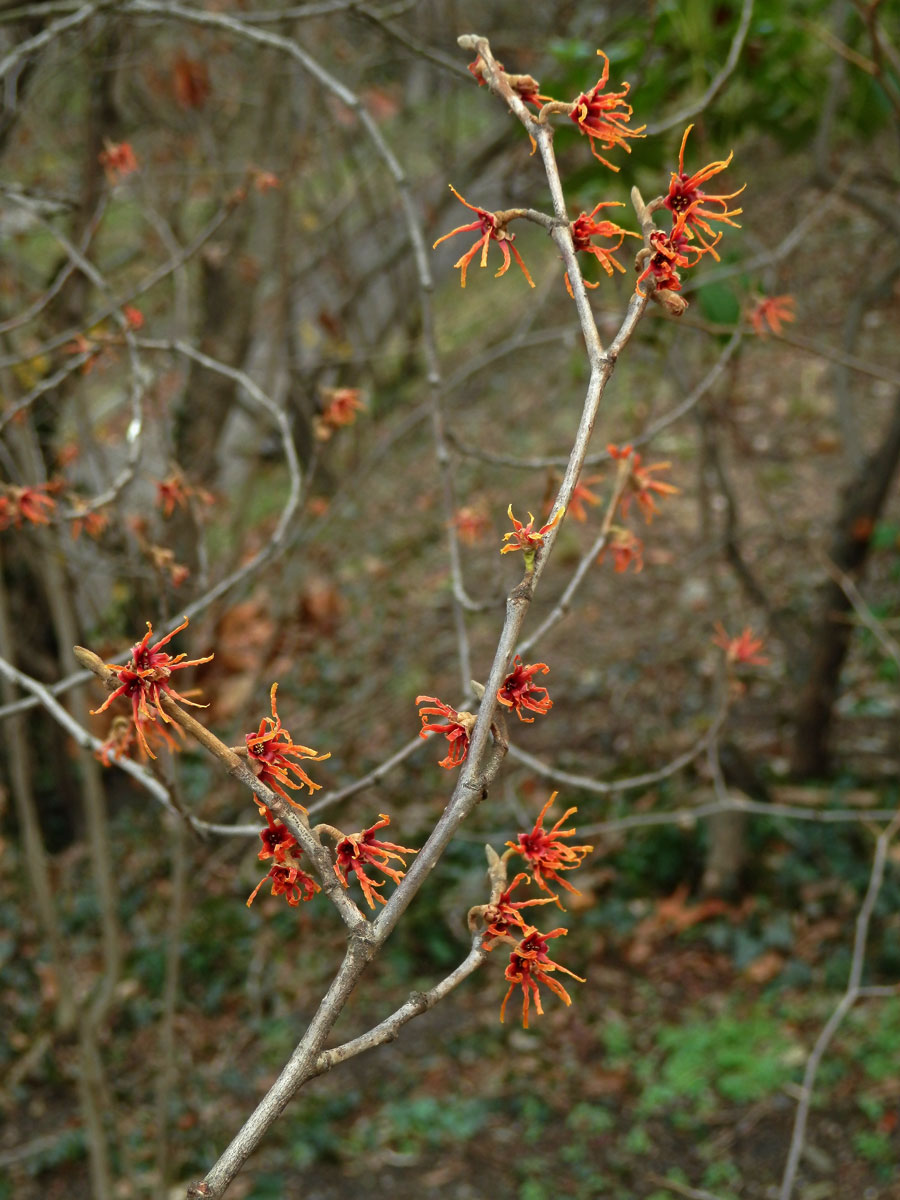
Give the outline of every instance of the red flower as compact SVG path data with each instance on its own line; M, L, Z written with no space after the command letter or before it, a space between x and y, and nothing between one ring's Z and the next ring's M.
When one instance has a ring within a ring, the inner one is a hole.
M602 562L607 547L612 551L615 572L620 573L627 571L629 565L634 564L635 573L639 573L643 567L643 543L629 529L614 525L610 529L607 545L598 556L598 563Z
M620 202L599 202L590 214L583 212L572 222L570 227L575 251L589 254L594 256L608 275L612 277L614 268L623 274L626 270L614 257L614 252L621 247L626 236L638 237L639 235L626 230L607 220L597 222L593 219L601 208L611 206L625 206ZM618 238L614 245L602 247L593 244L591 239L596 237ZM568 292L573 295L567 271L565 281ZM585 286L589 288L597 288L600 283L592 283L585 280Z
M533 529L535 518L529 511L529 522L526 526L515 518L510 504L508 508L508 515L514 527L512 531L505 534L503 540L508 541L513 538L511 543L501 548L501 554L522 550L525 558L526 570L533 570L535 552L543 543L546 535L561 519L565 512L565 508L560 508L549 522L536 531Z
M499 896L496 902L485 906L482 915L485 926L482 943L485 950L492 950L497 939L509 937L510 929L527 930L529 927L521 915L521 910L526 907L554 903L553 897L537 898L521 901L512 901L510 896L521 882L530 878L526 872L519 872L504 892Z
M202 505L211 506L216 502L214 496L206 490L189 484L180 471L176 469L165 479L156 481L156 505L162 509L164 518L170 518L176 506L187 510L191 499L197 499Z
M525 935L510 956L510 962L505 971L505 978L511 983L502 1004L500 1018L503 1023L507 1003L516 986L521 986L523 994L523 1027L527 1029L530 1004L532 995L538 1014L543 1014L539 989L540 984L547 985L568 1007L571 1003L571 998L561 983L552 977L552 972L561 971L580 982L586 981L549 958L547 943L550 939L568 934L566 928L558 928L544 934L532 927L526 930Z
M716 634L712 641L726 652L726 659L729 664L742 664L769 665L770 659L758 653L764 644L764 638L754 638L751 627L746 627L740 635L732 637L726 631L720 621L716 626Z
M182 624L152 646L148 645L152 634L152 625L147 621L147 632L139 643L133 645L131 662L121 667L114 664L107 664L110 669L117 672L120 685L97 710L91 710L92 716L105 711L118 696L126 696L131 700L134 724L139 743L151 758L156 758L149 746L143 725L144 721L155 721L157 712L167 724L171 722L159 703L162 691L174 699L198 707L205 707L187 699L173 689L169 681L172 671L206 663L213 658L212 654L197 660L181 661L186 658L184 652L174 658L161 648L190 623L186 617Z
M418 736L425 738L431 732L444 734L450 745L449 754L438 764L446 769L451 769L459 765L465 760L468 750L470 736L476 720L475 714L464 711L459 712L435 697L419 695L415 702L418 706L427 702L431 707L420 708L419 715L423 725ZM444 724L428 723L428 717L434 715L448 718L448 722Z
M311 793L323 786L312 781L301 766L291 759L323 761L330 757L330 753L319 755L313 749L293 743L290 733L283 726L277 713L276 698L277 682L271 686L270 695L272 717L262 717L258 730L244 736L251 768L258 779L293 805L305 811L304 806L293 800L283 789L283 785L297 791L305 785ZM263 802L254 796L255 800L261 811L267 811ZM301 782L297 784L290 778L288 772L292 772Z
M626 138L641 137L645 125L633 131L625 128L633 113L632 107L623 100L630 90L630 84L624 83L621 91L602 94L609 77L609 58L600 49L596 52L605 60L600 79L590 91L582 94L574 101L570 115L580 130L590 138L592 152L597 159L611 170L618 172L619 169L598 153L595 142L599 142L605 151L618 145L630 153Z
M122 311L123 316L129 329L136 331L141 329L145 323L145 319L143 313L135 307L130 305L124 305Z
M13 485L0 485L0 532L13 524L20 529L23 520L38 525L47 525L51 522L49 514L56 508L56 501L47 493L51 485L44 484L32 486L20 487Z
M513 708L521 721L533 723L534 718L523 716L523 710L527 710L543 715L553 706L545 687L533 685L532 678L539 670L545 674L550 670L546 663L523 665L520 656L516 655L513 664L513 670L506 678L497 695L498 701L504 706ZM537 693L544 693L542 698Z
M115 183L138 169L138 162L132 147L128 142L114 143L105 138L104 142L105 148L100 154L97 159L104 168L110 182Z
M594 850L592 845L566 846L560 839L574 836L575 829L560 830L560 826L577 808L569 808L550 830L545 830L542 825L545 814L556 798L557 792L553 792L539 814L532 831L518 834L518 844L509 841L507 845L526 859L536 884L540 889L554 897L559 907L562 907L556 894L547 884L546 880L552 880L575 895L579 891L559 877L559 872L577 868L587 854Z
M746 186L741 187L737 192L725 195L710 195L704 192L700 186L713 176L727 169L733 159L733 151L726 159L707 164L692 175L684 173L683 161L686 142L693 125L689 125L685 131L680 149L678 173L672 173L669 188L664 204L673 213L673 226L672 235L676 236L686 229L714 259L719 260L714 247L722 233L717 235L708 222L713 221L741 228L732 218L743 211L739 208L730 211L727 202L740 194ZM703 233L714 237L713 242L704 241Z
M622 515L626 518L632 497L642 512L647 523L651 522L654 514L659 512L653 497L653 493L660 495L677 494L680 489L663 481L652 478L651 473L670 469L670 463L665 462L641 466L642 458L640 454L634 452L631 444L620 448L610 444L607 449L611 456L616 459L632 458L630 475L628 481L630 493L623 494L620 504Z
M336 430L354 423L357 412L362 411L364 407L359 389L344 387L323 389L324 408L315 421L315 433L317 438L322 441L328 440Z
M449 238L459 233L478 230L480 234L471 248L460 257L453 267L461 269L461 287L466 287L466 273L470 263L481 248L481 268L486 266L488 250L491 241L497 242L505 261L495 274L495 278L501 276L508 270L511 261L510 254L514 256L531 287L535 286L518 252L513 244L515 236L506 229L506 223L510 218L505 212L493 213L469 204L450 184L450 189L459 200L468 208L478 214L478 220L457 228L439 238L433 245L433 249Z
M380 813L380 821L359 833L344 836L337 844L335 851L336 859L334 870L344 887L348 887L348 875L355 872L370 908L375 908L375 899L385 905L385 899L377 889L384 886L384 881L378 882L372 881L364 869L365 863L399 883L405 873L389 866L389 860L397 860L406 866L403 854L416 854L417 850L378 840L374 836L376 831L389 825L390 817Z
M270 858L274 860L268 872L258 884L246 902L249 908L260 889L267 880L272 879L271 896L284 895L290 905L296 907L302 901L308 901L321 889L319 884L298 866L302 851L293 836L284 824L272 821L267 811L268 826L259 833L264 846L258 855L259 860L264 861Z
M765 337L767 331L766 327L777 335L781 333L783 322L791 322L795 320L794 306L795 302L793 296L786 294L781 296L765 297L758 297L755 306L749 314L749 318L756 334Z
M668 234L659 230L651 233L649 240L653 249L646 266L636 281L636 291L642 296L647 294L641 288L642 281L653 275L657 291L681 291L681 279L676 268L686 269L695 266L703 252L699 247L691 245L683 232ZM689 256L692 252L695 256L692 261Z

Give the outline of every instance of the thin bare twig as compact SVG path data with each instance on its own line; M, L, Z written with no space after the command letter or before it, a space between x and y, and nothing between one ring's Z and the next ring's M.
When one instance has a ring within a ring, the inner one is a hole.
M846 990L819 1035L806 1063L788 1156L779 1193L779 1200L791 1200L797 1173L805 1141L806 1128L818 1069L826 1051L842 1022L859 998L870 922L882 885L889 844L900 826L900 814L894 814L893 819L878 835L868 887L856 921L851 963Z

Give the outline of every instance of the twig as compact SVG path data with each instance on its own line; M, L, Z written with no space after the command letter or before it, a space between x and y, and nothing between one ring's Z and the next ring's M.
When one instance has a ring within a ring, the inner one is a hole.
M488 952L481 947L481 934L475 936L469 955L442 981L426 992L414 992L400 1008L364 1034L344 1044L321 1053L316 1061L315 1074L321 1074L359 1054L383 1044L396 1040L403 1025L432 1008L477 969L488 958Z
M857 918L847 988L819 1035L807 1061L792 1133L788 1156L779 1193L779 1200L791 1200L798 1167L804 1146L807 1122L817 1073L825 1052L841 1024L859 997L870 921L881 889L889 844L900 826L900 814L895 814L889 825L878 834L868 887Z

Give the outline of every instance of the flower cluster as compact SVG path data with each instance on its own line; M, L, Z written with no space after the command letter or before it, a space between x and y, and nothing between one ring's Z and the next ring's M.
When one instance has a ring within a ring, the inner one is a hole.
M259 833L264 846L258 855L259 861L273 860L272 865L246 901L248 908L267 880L272 880L271 896L284 895L290 905L296 908L301 901L308 901L321 890L320 885L298 866L302 852L294 837L283 823L273 821L267 811L268 826Z
M147 621L147 632L141 641L133 646L130 662L123 666L108 663L108 668L116 672L120 686L114 690L99 709L91 710L93 715L103 712L120 696L128 698L132 706L132 715L139 746L152 758L156 757L150 748L146 732L147 722L155 722L158 714L165 723L171 723L160 702L163 692L171 698L196 707L204 707L180 694L171 686L170 677L174 671L204 664L212 659L213 655L194 660L185 660L185 653L173 657L161 648L189 624L186 616L181 625L151 646L152 626Z
M470 736L476 720L475 714L465 711L457 711L436 697L421 695L416 698L416 704L428 706L420 708L419 715L423 725L418 736L425 738L431 733L439 733L446 736L450 747L447 756L438 764L446 769L453 769L464 761L468 752ZM436 723L428 721L430 716L445 717L447 723Z
M56 502L48 492L51 486L47 484L21 487L9 484L0 484L0 532L12 525L20 529L23 520L36 525L49 525L50 515L56 507Z
M460 202L477 214L477 220L456 228L434 241L433 249L446 240L460 233L478 231L479 235L473 245L455 262L454 267L461 270L461 287L466 287L466 274L469 264L481 249L480 267L486 267L488 248L492 241L498 245L503 257L503 262L494 277L504 276L509 267L513 256L531 287L535 285L514 244L515 235L509 232L507 226L516 210L493 213L470 204L450 185L450 189Z
M650 235L651 248L648 260L637 281L636 288L641 295L646 294L641 285L652 277L656 291L678 291L682 288L679 270L695 266L704 253L709 253L718 262L719 258L716 248L722 236L722 230L716 231L711 223L724 224L739 228L733 218L741 213L741 208L729 209L729 202L743 191L743 187L730 194L709 194L702 186L710 179L728 168L732 160L733 153L726 159L712 162L689 175L684 169L684 156L687 139L693 127L689 125L684 133L680 149L677 173L672 171L669 187L662 204L673 214L671 231L657 231Z
M592 846L570 846L559 840L573 836L574 830L561 830L560 826L575 809L569 809L549 831L543 828L544 816L556 797L555 792L540 813L533 829L519 835L517 843L510 843L501 859L489 849L489 874L492 881L492 894L489 903L470 909L469 924L472 929L482 928L482 947L490 952L501 942L511 947L510 959L504 974L509 986L501 1006L500 1019L504 1020L507 1003L517 986L521 988L523 1026L527 1028L532 1001L538 1013L543 1013L539 987L544 984L568 1006L572 999L554 974L560 971L584 983L582 979L550 958L548 948L549 940L566 935L565 927L543 932L526 920L522 910L536 906L555 903L561 908L557 894L546 883L550 878L572 891L576 891L557 874L578 867ZM520 885L532 879L548 895L524 900L513 900L512 895ZM532 873L520 872L507 885L506 864L516 853L524 856Z
M292 799L284 790L284 786L296 791L306 786L311 794L322 786L312 781L296 760L324 761L330 757L330 753L320 755L308 747L293 743L290 733L283 726L277 713L276 696L278 684L273 682L270 692L272 716L262 718L257 730L245 735L246 748L252 771L259 780L293 805L306 811L303 805ZM262 801L255 797L261 812L268 812ZM294 782L289 773L293 774L300 782Z
M358 833L342 836L336 845L334 871L345 888L349 886L348 875L355 873L370 908L374 909L376 900L385 905L385 899L377 889L384 887L384 881L374 882L367 873L366 867L382 872L398 884L405 873L391 866L389 861L396 860L405 866L404 854L417 854L417 850L376 839L375 832L390 824L390 817L380 813L380 820L372 826Z
M532 682L533 676L539 671L546 675L550 668L544 663L525 665L521 662L520 656L516 655L513 664L513 670L507 676L497 695L499 703L514 710L521 722L533 723L534 718L525 716L524 709L543 715L553 706L545 687L537 686Z

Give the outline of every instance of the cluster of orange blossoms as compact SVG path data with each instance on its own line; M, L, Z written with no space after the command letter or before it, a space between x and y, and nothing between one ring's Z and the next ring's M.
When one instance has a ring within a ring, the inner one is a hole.
M627 468L627 478L619 500L619 511L626 520L632 500L640 510L646 523L650 523L654 515L660 511L656 503L655 496L663 497L679 493L678 487L656 478L653 473L670 469L669 462L642 465L642 456L629 445L620 447L610 444L607 448L608 454ZM608 547L612 554L615 572L622 573L633 565L635 572L639 572L643 565L643 543L631 530L624 526L615 524L610 527L607 543L597 559L602 562Z
M636 290L643 295L642 283L652 278L657 291L681 291L679 270L694 267L705 253L720 261L716 248L722 236L722 231L715 231L712 223L728 225L739 228L733 218L743 211L739 208L729 209L729 203L745 189L727 194L709 194L701 186L715 175L727 169L731 162L733 153L726 159L712 162L689 175L684 169L684 155L687 139L694 126L690 124L684 133L679 154L678 171L671 174L669 189L662 202L672 215L672 229L667 232L659 230L650 235L651 251L645 268L637 279Z
M449 753L438 765L452 770L466 760L471 735L476 719L475 714L455 709L436 697L421 695L416 698L422 725L419 736L426 739L431 732L445 735L450 746ZM524 665L516 654L512 669L497 692L499 704L514 710L521 721L532 723L534 718L523 715L526 710L543 715L553 706L546 688L533 683L533 676L539 672L547 674L550 668L544 663ZM446 718L442 723L431 721L431 717Z
M559 828L576 809L571 808L549 829L544 829L544 817L556 798L555 791L540 812L531 831L519 834L517 842L509 842L504 859L519 853L525 860L532 874L518 873L498 898L477 911L484 924L483 947L490 951L501 941L513 946L505 973L509 987L502 1003L500 1017L504 1020L507 1002L517 986L521 988L523 997L522 1020L527 1029L532 1000L538 1013L543 1014L539 987L544 984L568 1006L572 999L563 985L554 975L559 971L583 983L583 979L549 957L548 942L567 933L563 926L544 933L524 920L522 909L550 903L562 908L558 895L548 884L548 879L577 895L577 890L560 877L560 872L576 869L593 847L589 845L572 846L563 840L574 836L575 830ZM520 884L531 878L547 896L521 901L512 900L512 894Z
M683 135L677 172L673 172L663 204L672 214L672 229L651 232L648 260L637 281L637 291L644 296L646 282L652 278L657 292L681 291L680 270L695 266L706 252L718 261L716 246L723 235L712 226L724 224L735 226L741 208L729 208L729 204L744 188L729 194L710 194L703 189L708 180L728 167L733 157L710 163L689 175L684 169L685 146L692 124ZM552 113L566 114L589 140L594 158L616 173L620 169L605 156L616 147L630 153L629 139L644 137L644 126L631 129L632 107L626 100L631 86L624 82L618 90L606 90L609 79L609 58L598 49L604 65L598 82L571 102L561 102L539 93L539 84L529 76L509 75L497 64L507 84L525 103L540 108L539 122ZM508 231L509 221L526 216L524 210L491 212L468 203L453 189L458 198L479 217L439 238L434 246L460 233L477 231L479 235L472 247L457 261L463 287L469 262L481 251L481 267L486 265L489 244L496 241L505 259L496 275L506 273L512 252L531 286L533 282L512 242L515 236ZM641 236L605 218L595 220L601 209L617 206L620 202L601 201L589 212L582 212L569 224L575 252L593 255L607 275L626 270L615 256L627 236ZM486 67L480 56L468 68L481 86L485 81ZM573 295L568 270L564 276L569 295ZM772 311L776 322L780 319L777 308ZM587 288L599 285L585 281Z

